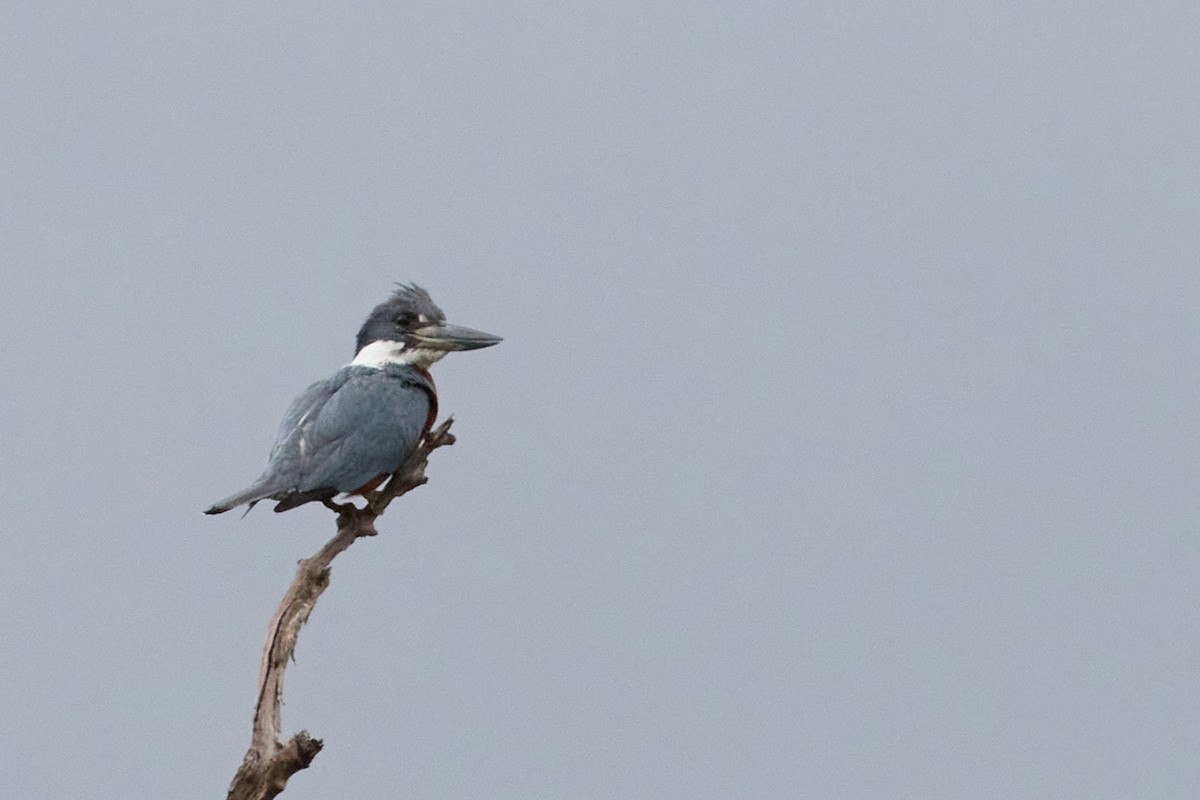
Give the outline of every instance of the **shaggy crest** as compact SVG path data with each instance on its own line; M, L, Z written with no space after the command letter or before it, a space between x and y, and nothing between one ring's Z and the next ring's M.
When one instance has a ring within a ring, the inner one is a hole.
M356 341L356 353L373 341L399 340L404 332L422 324L422 318L429 323L445 321L445 315L433 301L427 291L415 284L397 284L397 288L389 299L375 307L370 313L359 332Z

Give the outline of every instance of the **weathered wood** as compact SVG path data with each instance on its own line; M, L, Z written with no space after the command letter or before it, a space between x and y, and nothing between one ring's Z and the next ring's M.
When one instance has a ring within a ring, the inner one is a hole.
M282 792L291 776L310 765L323 746L322 741L311 737L307 731L298 732L285 744L280 742L283 681L288 662L293 659L300 629L307 620L322 592L328 587L332 560L360 537L376 535L375 521L393 500L425 483L428 457L436 448L453 444L455 439L449 432L453 419L448 419L427 435L406 462L381 489L366 495L366 505L360 509L352 503L324 502L338 514L336 535L311 557L299 562L296 575L272 618L261 658L257 698L250 746L228 792L227 800L269 800Z

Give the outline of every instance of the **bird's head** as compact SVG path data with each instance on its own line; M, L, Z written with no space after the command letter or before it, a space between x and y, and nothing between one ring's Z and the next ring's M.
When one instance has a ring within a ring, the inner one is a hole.
M464 327L447 324L443 313L424 289L412 284L400 286L388 300L373 309L357 335L355 364L378 367L388 363L410 364L422 368L427 368L451 351L477 349L490 346L502 341L501 337Z

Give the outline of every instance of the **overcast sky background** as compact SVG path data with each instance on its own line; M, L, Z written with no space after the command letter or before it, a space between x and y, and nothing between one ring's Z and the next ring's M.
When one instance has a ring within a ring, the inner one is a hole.
M360 321L401 280L424 284L453 321L505 336L502 346L449 358L435 368L443 411L456 415L459 444L434 455L429 484L390 509L381 532L340 557L287 677L284 735L306 728L327 743L311 769L292 779L285 798L1192 798L1200 796L1200 540L1197 310L1200 306L1200 7L1192 2L905 3L201 3L9 4L0 36L0 347L4 568L0 588L0 769L7 798L221 798L248 744L259 654L267 623L295 568L334 532L326 509L205 518L202 508L257 476L289 399L349 360Z

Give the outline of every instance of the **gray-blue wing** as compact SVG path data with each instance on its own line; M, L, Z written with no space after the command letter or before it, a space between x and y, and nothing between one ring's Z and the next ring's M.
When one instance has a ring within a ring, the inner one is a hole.
M311 424L312 418L350 377L349 370L343 369L330 378L314 383L292 401L282 420L264 472L252 485L212 505L205 513L217 514L246 503L251 507L264 498L285 495L293 491L301 477L303 466L302 460L304 427Z
M416 382L386 371L348 368L334 376L337 385L327 397L303 404L296 402L294 428L298 435L294 442L289 438L286 449L294 448L299 468L298 479L292 488L301 493L331 488L341 492L356 490L376 477L396 471L414 448L423 433L430 407L430 399L426 389ZM309 390L322 393L316 386Z
M343 368L324 380L319 380L295 398L284 413L280 425L280 429L271 448L268 471L273 467L278 471L283 471L283 464L275 464L282 457L292 461L300 453L300 441L304 434L306 427L310 428L317 414L329 400L346 382L350 377L348 369ZM299 480L299 470L294 475ZM294 466L299 469L299 463Z
M430 410L431 388L426 379L407 369L384 370L346 366L328 379L313 384L293 401L283 418L266 470L252 486L213 505L206 513L220 513L243 503L253 504L268 497L281 501L278 511L321 496L356 490L380 475L396 472L423 435Z

